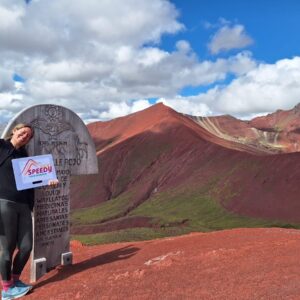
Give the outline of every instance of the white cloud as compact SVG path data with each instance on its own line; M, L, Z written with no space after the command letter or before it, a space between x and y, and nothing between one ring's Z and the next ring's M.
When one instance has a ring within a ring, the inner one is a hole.
M243 76L235 80L226 88L218 90L217 103L216 108L225 112L238 113L240 114L267 111L273 111L279 109L288 109L300 102L300 57L296 57L292 59L285 59L277 61L275 64L261 64L255 69L254 69Z
M300 102L300 57L295 57L291 59L278 60L275 64L268 64L262 63L258 65L234 80L228 86L217 85L206 92L194 96L186 97L178 97L166 99L163 102L179 111L195 115L205 115L218 114L231 114L243 118L249 118L279 109L290 109Z
M11 119L12 118L13 118L16 113L17 112L11 111L13 110L1 109L0 107L0 121L1 119L0 128L0 135L2 134L2 130L4 130L5 126L3 126L3 125L8 123Z
M4 69L0 67L0 93L2 92L9 91L14 88L13 73L11 70L5 69Z
M192 50L191 46L189 42L184 40L181 40L176 43L176 48L177 48L179 52L188 53Z
M55 99L72 97L76 91L72 85L67 82L51 81L32 81L28 83L27 88L28 91L34 98L39 99Z
M19 6L20 7L14 6L10 8L10 9L4 6L0 6L0 25L1 31L8 30L12 29L10 28L15 28L19 26L21 17L24 16L24 8Z
M222 51L227 51L233 49L238 49L243 48L252 44L253 42L252 37L248 36L243 25L237 24L233 26L227 25L226 23L226 25L219 29L215 35L212 38L208 46L209 49L212 54L217 54L221 52Z
M167 70L160 75L161 67L165 65L173 54L159 49L158 44L163 34L174 34L183 29L184 25L177 21L178 13L173 4L165 0L129 0L125 2L118 0L85 0L73 1L71 6L69 0L32 1L26 6L24 1L14 0L2 0L0 4L0 65L4 67L0 71L0 92L5 90L7 94L0 94L0 101L6 103L8 95L12 100L15 94L23 94L23 106L41 103L55 103L64 105L84 115L93 115L93 111L98 111L100 116L106 111L107 115L116 115L114 107L109 110L111 103L117 104L136 98L137 104L133 101L129 108L123 105L124 112L133 111L138 107L142 107L140 100L160 94L175 94L177 87L172 85L168 86L171 80L169 72L173 70L173 66L169 66ZM8 75L19 74L27 81L20 87L16 88L13 81ZM175 71L182 63L178 62L174 67ZM165 84L159 82L162 78L166 80Z
M23 93L23 84L19 82L14 82L13 77L13 71L9 69L4 69L0 67L0 123L7 122L9 117L20 110L24 107L23 98L22 91Z
M146 48L138 51L136 60L137 64L141 65L145 67L148 67L159 64L162 60L168 56L168 53L157 48L151 48Z
M7 93L0 93L0 99L1 99L0 104L0 108L1 112L2 110L6 111L7 110L15 112L19 111L23 106L23 97L22 95Z
M187 97L177 96L176 98L170 99L161 98L156 102L161 103L162 103L182 113L190 115L199 116L205 116L212 115L212 112L207 104L202 102L198 101L197 97ZM196 101L193 100L195 99Z
M115 103L111 103L108 110L99 114L99 118L104 119L110 119L119 117L145 109L151 106L151 104L146 100L140 99L142 100L138 100L131 104L125 103L127 102Z
M173 34L184 28L176 19L178 14L174 6L167 1L161 0L148 1L144 0L127 0L126 2L118 0L99 0L73 1L70 6L70 0L34 1L26 8L23 1L13 0L0 4L1 24L9 24L9 26L0 26L1 49L14 52L25 53L30 56L34 53L46 55L48 60L56 60L63 56L70 56L95 55L96 51L100 50L99 56L106 50L106 44L110 51L112 46L119 47L124 45L141 46L147 42L158 42L163 34L168 33Z
M178 40L173 51L162 49L159 42L164 34L176 34L185 28L178 20L178 12L173 4L166 0L102 0L83 0L73 1L71 6L69 0L31 1L29 5L25 5L25 1L13 0L0 0L0 123L24 107L45 103L52 103L65 106L77 112L84 120L107 119L122 116L151 106L146 98L157 98L178 110L189 114L202 115L217 113L234 113L244 115L289 105L297 101L299 81L297 59L280 61L274 65L258 64L249 52L242 52L227 58L216 58L212 60L201 60L193 50L193 45L187 40ZM252 41L247 35L242 25L232 26L230 22L220 18L218 26L223 26L217 33L211 42L211 49L216 53L222 51L246 46ZM187 86L194 87L213 85L208 92L191 97L178 96L179 91ZM25 79L25 83L15 83L12 79L13 74L18 74ZM229 86L224 86L230 74L235 78Z

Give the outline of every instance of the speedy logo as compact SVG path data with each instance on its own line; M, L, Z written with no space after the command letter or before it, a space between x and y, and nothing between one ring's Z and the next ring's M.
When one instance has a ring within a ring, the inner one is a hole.
M32 159L29 159L25 165L22 171L22 175L25 176L33 177L34 176L44 175L52 172L52 166L48 164L44 164L44 165Z

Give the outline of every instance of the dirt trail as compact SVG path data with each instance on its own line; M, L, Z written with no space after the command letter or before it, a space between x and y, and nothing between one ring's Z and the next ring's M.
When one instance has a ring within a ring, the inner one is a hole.
M142 242L120 243L88 247L72 241L72 249L74 256L74 265L53 270L38 281L33 292L23 299L51 299L55 300L64 299L190 299L273 299L300 299L300 231L289 229L244 229L228 230L210 233L195 233L184 236ZM28 275L28 268L23 277L24 281Z

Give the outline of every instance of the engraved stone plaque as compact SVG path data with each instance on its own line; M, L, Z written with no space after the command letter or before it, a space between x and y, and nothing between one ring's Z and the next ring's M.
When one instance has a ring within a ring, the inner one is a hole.
M36 105L20 112L6 127L1 137L7 136L13 127L19 123L30 123L34 128L35 132L34 137L27 146L29 156L47 154L52 154L59 184L56 188L46 186L35 189L35 206L33 215L34 233L34 240L32 257L31 280L33 282L43 275L43 272L63 263L67 264L72 262L72 255L69 244L70 240L69 229L70 195L70 175L93 174L98 172L98 165L94 143L84 123L75 113L68 109L61 106L53 105Z

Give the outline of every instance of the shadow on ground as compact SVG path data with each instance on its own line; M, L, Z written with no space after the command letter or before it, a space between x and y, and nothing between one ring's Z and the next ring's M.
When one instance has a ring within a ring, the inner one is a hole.
M77 273L79 273L85 270L93 268L97 266L106 264L121 260L124 260L129 258L136 254L140 249L136 247L131 247L133 246L129 245L128 246L117 249L107 253L102 254L78 263L68 266L61 267L63 266L58 267L58 273L51 277L47 279L36 284L34 288L38 288L53 282L63 280Z

